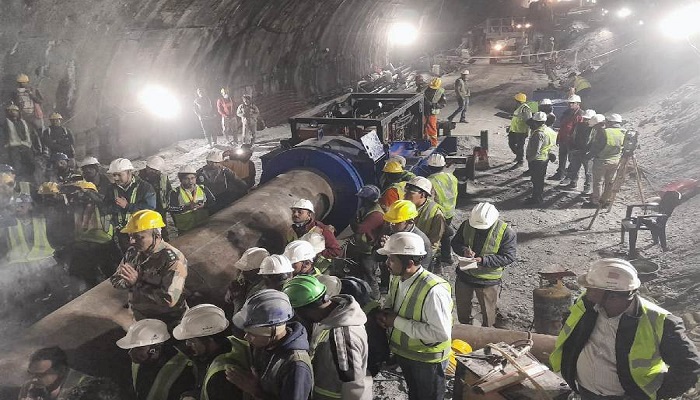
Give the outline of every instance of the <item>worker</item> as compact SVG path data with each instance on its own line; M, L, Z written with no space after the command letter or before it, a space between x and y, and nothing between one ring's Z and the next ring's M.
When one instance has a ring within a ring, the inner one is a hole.
M457 109L447 118L451 122L460 113L460 123L467 123L466 118L466 114L468 110L470 98L470 89L467 80L470 71L465 69L461 72L460 77L455 80L455 94L458 104Z
M414 78L414 83L416 87L416 93L422 93L427 89L428 85L424 78L422 74L418 73L417 73Z
M415 177L415 174L405 170L401 165L399 159L394 160L388 160L382 169L383 173L381 179L384 183L381 189L381 195L379 203L384 210L388 209L395 201L403 199L405 192L405 186L407 182Z
M75 160L74 137L70 130L62 126L63 118L61 114L54 112L49 117L50 126L42 131L41 142L46 156L50 157L55 153L62 153L67 155L70 160L70 166L75 168Z
M30 80L28 75L22 73L17 76L16 80L17 84L17 88L12 92L11 101L20 108L22 119L28 122L37 133L43 132L44 128L43 113L41 105L43 104L43 97L39 89L30 86Z
M204 137L207 141L210 148L214 147L218 140L218 135L213 125L213 121L215 117L213 104L210 98L202 88L196 88L196 96L193 103L193 110L199 121Z
M262 277L265 287L266 288L281 291L285 283L292 278L294 271L290 260L283 255L271 255L264 258L260 265L260 270L258 274Z
M180 400L181 394L194 388L196 384L196 379L192 360L169 341L171 336L165 323L156 319L145 319L132 324L128 329L125 336L116 342L117 346L122 349L127 350L132 362L131 368L132 374L132 385L136 400Z
M390 289L383 309L376 316L377 322L387 330L391 350L403 374L408 390L408 400L442 400L446 392L445 381L445 373L450 351L453 306L450 286L448 282L424 269L420 263L427 253L423 239L414 233L403 232L392 235L378 253L388 256L387 267L391 274Z
M591 86L590 82L585 78L578 72L572 72L568 77L573 79L569 90L571 95L577 95L581 97L585 97L590 96Z
M585 208L607 207L609 198L603 198L603 194L611 187L621 156L624 143L625 134L619 125L622 121L620 114L612 114L610 117L615 119L608 122L605 116L601 114L598 114L589 120L589 124L592 128L590 149L586 157L593 160L592 167L592 194L590 200L582 205Z
M580 108L581 98L577 95L573 95L568 98L568 109L563 113L562 118L557 136L557 144L559 147L558 159L559 157L559 165L556 173L548 178L548 180L562 180L565 176L569 149L571 145L571 139L576 125L582 121L583 110Z
M236 177L246 183L248 189L252 188L255 184L256 174L256 168L254 163L251 159L253 153L250 144L243 144L241 147L231 150L224 151L222 155L224 158L222 165L232 171Z
M75 171L71 167L71 160L66 154L59 152L51 154L50 161L50 165L46 172L46 182L55 182L61 184L69 182L70 178L75 175Z
M536 112L527 123L532 133L528 142L526 153L526 158L528 162L533 189L531 197L526 200L527 204L541 204L543 201L543 193L547 167L551 159L556 157L552 151L552 147L556 144L557 133L545 124L547 116L544 112Z
M221 97L218 98L216 103L217 111L221 117L221 125L224 138L227 143L232 143L237 146L241 144L240 137L238 134L237 119L234 113L235 105L233 101L230 97L230 90L227 86L220 89Z
M237 369L227 369L226 378L254 398L294 400L307 400L311 395L314 381L310 359L307 332L300 323L290 321L294 314L287 295L279 291L267 289L257 293L247 300L242 309L232 317L232 321L236 328L245 330L245 337L252 349L252 371Z
M579 173L582 166L584 170L584 178L583 194L587 195L591 195L591 180L592 160L584 158L589 151L590 145L592 128L588 123L591 119L596 114L595 110L587 109L581 116L581 121L575 125L570 141L568 159L569 157L569 164L567 170L567 177L561 182L560 186L570 189L577 188Z
M423 135L425 139L430 141L431 147L437 147L438 141L438 133L437 116L442 108L444 108L446 104L446 100L444 94L445 91L442 87L442 81L439 77L435 77L431 81L427 89L423 92L424 96L424 131Z
M594 261L586 274L578 278L579 284L587 289L570 309L570 313L557 339L550 361L553 370L559 372L572 389L578 393L583 400L600 399L658 399L679 398L689 389L695 387L700 371L700 358L696 346L686 335L682 320L639 294L640 282L635 269L628 261L614 258L608 258Z
M46 235L49 243L54 250L54 257L58 260L62 261L67 259L66 249L74 242L73 232L70 228L74 221L74 217L69 208L66 195L67 189L59 187L59 184L55 182L43 182L32 199L34 202L33 208L40 212L33 214L42 216L46 226Z
M471 258L475 264L467 265L475 268L456 268L455 291L458 321L463 324L472 324L472 299L475 293L481 310L482 320L482 327L492 327L496 322L498 297L504 269L516 261L517 234L506 222L499 218L500 214L496 207L488 202L483 202L476 205L471 211L469 218L462 223L452 241L452 248L457 255L461 257Z
M317 255L317 254L313 246L307 240L295 240L286 245L283 255L288 259L292 266L293 270L293 276L304 275L319 275L323 272L314 267L314 261Z
M516 94L513 99L517 102L517 107L513 114L510 125L508 129L508 134L509 146L511 150L515 155L515 167L520 167L523 163L524 158L525 142L529 133L529 129L527 121L531 119L533 114L531 109L527 103L527 95L521 92Z
M130 160L123 158L118 158L111 162L107 173L112 175L114 181L110 189L105 192L104 208L106 212L112 214L112 223L116 230L117 234L117 243L119 248L123 253L129 247L130 243L127 233L121 231L134 213L140 210L154 210L157 204L155 191L149 183L141 179L134 174L135 169Z
M18 185L16 185L16 177L14 169L12 166L5 164L0 164L0 229L10 226L15 224L14 213L14 204L13 206L14 197L18 194L15 190ZM6 249L3 249L2 241L0 239L0 254L6 253Z
M21 387L18 399L21 400L29 399L36 400L62 400L67 399L67 394L76 386L90 378L90 376L71 368L68 364L68 359L65 351L56 346L38 349L29 356L29 364L27 372L31 379Z
M547 115L547 119L545 125L551 128L554 124L556 120L556 116L553 111L553 103L551 99L545 98L540 101L538 105L538 111L542 111Z
M20 110L18 106L11 104L6 107L6 118L2 126L2 134L0 134L0 148L4 155L2 158L9 161L9 164L13 166L20 180L32 182L37 181L41 181L41 179L35 179L39 174L43 179L43 171L35 171L35 156L38 156L42 153L40 140L33 127L28 124L20 115Z
M428 159L428 168L430 173L428 179L432 185L432 192L434 201L440 206L445 219L445 228L441 239L440 252L440 261L444 264L452 265L452 256L450 246L450 242L454 231L451 224L455 214L458 196L458 188L459 182L452 172L446 170L446 161L444 156L439 153L433 153Z
M48 239L47 232L47 223L45 218L41 214L34 211L33 201L30 195L23 194L14 197L14 223L8 227L6 235L7 241L6 247L8 251L5 259L8 264L27 263L46 263L52 265L56 264L53 256L55 251Z
M325 285L314 276L297 276L284 285L284 290L297 316L303 320L313 324L309 354L312 362L314 381L313 398L318 400L327 399L372 400L372 377L367 374L369 348L367 333L364 326L367 321L367 317L356 300L351 295L341 295L329 296Z
M209 218L209 207L215 203L216 199L209 189L205 186L197 184L196 167L185 165L180 168L178 174L178 178L180 182L180 187L171 191L168 211L171 213L175 226L180 234L192 229L206 224Z
M321 252L318 256L326 260L319 260L320 263L326 263L334 258L338 257L342 254L342 250L335 236L333 227L326 225L315 219L314 207L310 200L304 199L299 199L290 206L293 224L288 230L286 236L286 243L288 244L297 239L305 239L305 236L315 233L322 235L325 242L325 250Z
M394 177L393 182L402 181L408 181L416 176L413 172L406 170L407 161L406 158L400 155L391 155L386 161L385 165L390 162L395 161L399 163L401 168L401 172L397 173L400 175L393 175L394 173L384 171L380 176L379 181L380 185L379 186L382 191L387 189L387 187L391 185L389 178ZM397 168L391 168L395 170ZM396 179L397 176L400 179Z
M259 291L265 288L265 283L260 272L261 265L264 259L270 255L266 249L258 247L253 247L246 250L240 258L233 266L239 272L236 278L230 283L225 296L226 303L232 305L233 313L239 312L246 300Z
M107 174L102 169L99 162L95 157L87 156L78 164L79 167L85 180L96 185L98 192L104 195L110 190L112 184Z
M252 103L252 97L247 94L242 96L242 103L238 106L236 114L241 119L242 133L242 143L251 145L251 147L255 145L255 140L259 115L260 117L260 112L257 106Z
M205 166L197 170L197 182L203 185L209 189L217 200L209 208L210 214L213 214L226 207L247 194L248 188L244 182L236 177L230 169L226 168L222 165L223 159L223 152L219 150L212 150L207 156Z
M162 240L161 229L166 226L159 213L151 210L141 210L133 214L121 232L129 235L131 243L110 282L116 288L129 290L129 305L136 320L151 318L162 320L170 326L179 321L187 307L183 293L185 280L187 276L187 260L179 250Z
M381 235L384 224L384 213L378 202L380 194L379 188L373 185L365 185L360 189L356 195L360 201L360 207L351 222L350 227L353 233L347 243L347 256L355 261L359 267L357 271L359 278L367 282L371 289L371 294L374 299L379 299L380 292L376 274L377 272L377 264L374 258L372 249L373 245Z
M433 187L430 181L424 177L417 177L408 182L406 189L405 200L411 201L416 207L418 215L415 219L416 227L424 233L428 238L431 244L431 255L439 257L442 237L446 228L446 220L441 208L432 198ZM437 273L440 273L441 267L439 260L432 260L431 265Z

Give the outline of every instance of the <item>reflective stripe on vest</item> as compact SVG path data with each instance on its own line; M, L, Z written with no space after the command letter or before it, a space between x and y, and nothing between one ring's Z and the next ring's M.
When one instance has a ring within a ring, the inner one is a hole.
M619 160L624 142L625 135L622 129L618 128L605 128L606 144L602 151L596 156L596 159L601 160L610 161Z
M638 297L641 306L642 314L639 319L633 342L628 357L629 367L632 378L637 386L652 400L656 399L656 394L663 382L663 377L668 368L662 359L659 349L663 333L664 322L668 311L664 310L645 299ZM550 357L550 364L555 372L561 371L564 344L582 318L586 310L582 295L570 308L570 314L556 340L554 350Z
M118 228L123 228L131 217L131 212L125 211L120 210L117 214L117 222ZM138 189L138 184L135 180L130 184L136 185L133 190L129 200L129 205L134 204L136 201ZM120 196L118 189L115 186L113 189L113 194L115 199Z
M505 232L508 224L498 219L490 229L485 240L480 253L481 257L489 255L494 255L498 253ZM491 268L480 267L466 272L477 278L487 280L495 280L503 278L502 277L504 267L497 267ZM464 226L462 234L467 246L473 247L476 230L467 222Z
M435 201L441 208L446 219L450 219L454 217L457 200L458 186L457 178L453 174L446 172L439 172L428 177L429 181L432 183L435 194Z
M451 291L449 283L441 278L423 270L410 286L404 299L395 299L398 292L400 277L391 277L389 295L386 304L393 308L395 301L402 301L398 315L404 318L420 322L424 322L422 311L429 292L437 285L445 285L448 291ZM450 341L426 344L422 340L409 337L407 334L395 328L389 328L389 339L391 351L395 354L411 360L428 363L438 363L448 359L450 350ZM451 305L449 310L443 310L451 314Z
M10 249L7 255L7 259L9 263L28 262L42 260L53 256L54 250L51 246L47 238L46 227L46 221L42 218L32 218L33 240L31 250L27 242L24 231L24 225L18 220L16 225L8 227L8 232Z
M537 154L535 159L540 161L544 161L548 160L550 149L556 144L557 134L554 130L544 125L537 130L541 130L543 134L543 143L538 154Z
M95 204L90 203L85 205L80 209L74 210L74 218L76 231L75 236L75 241L81 241L102 244L110 242L113 237L113 227L108 217L101 217L99 209Z
M7 134L8 138L8 147L14 147L19 146L32 147L32 144L30 134L30 130L26 122L22 119L18 120L24 127L25 136L23 139L17 131L15 124L11 120L6 118L6 125L8 130Z
M445 91L443 88L438 88L435 92L432 99L431 98L431 102L433 106L431 112L434 116L440 113L440 109L435 107L439 102Z
M271 394L281 399L286 397L279 393L279 388L281 385L281 379L285 376L287 371L283 371L283 367L293 364L300 361L307 365L310 371L313 371L311 360L307 351L305 350L293 350L282 357L275 355L273 357L268 364L266 369L260 378L260 382L266 394ZM313 373L311 374L312 382L312 387L314 386L313 377ZM200 400L209 400L207 399L201 398Z
M313 388L314 396L312 397L316 400L325 399L323 398L340 399L342 396L342 383L339 379L335 379L335 382L328 382L330 379L324 379L324 383L329 385L333 384L334 387L330 388L325 388L321 387L318 379L315 379L315 384ZM309 354L313 365L313 360L316 350L320 344L328 341L331 331L328 329L324 329L315 338L314 336L310 346ZM322 376L317 372L315 376L318 378L326 378L330 376L331 372L327 371L322 371L327 373Z
M385 194L392 188L396 190L398 195L398 200L402 200L404 199L406 190L405 189L407 182L408 181L400 181L402 182L395 183L390 186L381 194L381 198L384 198ZM391 206L391 204L386 204L386 208L387 207Z
M518 133L527 134L529 130L525 120L523 120L520 116L525 108L530 108L526 103L522 103L516 110L511 120L510 128L510 132L514 133Z
M249 346L247 341L241 340L233 336L228 337L233 349L227 353L221 354L214 359L207 369L202 385L200 396L200 400L209 400L207 389L210 380L217 372L225 371L227 366L239 367L243 371L249 371L252 364L252 357Z
M415 220L415 224L418 229L425 233L430 232L430 227L440 208L434 200L428 199L422 206L418 208L418 215Z
M169 392L173 385L181 375L186 368L193 365L192 361L186 356L178 350L176 354L162 366L155 378L151 384L146 400L167 400L169 396ZM140 368L140 364L132 363L132 381L135 392L137 387L138 372Z
M208 210L202 208L194 210L186 210L176 213L172 213L173 220L178 230L182 232L189 230L202 225L208 220L209 215ZM185 206L194 203L202 203L206 201L206 196L204 190L200 185L196 185L195 194L193 197L190 192L180 187L178 190L179 194L178 199L179 206Z

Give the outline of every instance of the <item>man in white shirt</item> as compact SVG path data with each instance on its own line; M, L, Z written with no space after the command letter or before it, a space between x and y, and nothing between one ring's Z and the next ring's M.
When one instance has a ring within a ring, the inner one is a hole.
M408 387L409 400L443 400L445 392L445 371L450 349L452 321L452 308L451 289L448 282L421 267L420 262L426 255L425 243L419 235L409 232L400 232L390 236L384 246L376 252L388 256L387 267L391 274L390 287L384 310L377 313L377 323L388 330L390 346L403 373Z

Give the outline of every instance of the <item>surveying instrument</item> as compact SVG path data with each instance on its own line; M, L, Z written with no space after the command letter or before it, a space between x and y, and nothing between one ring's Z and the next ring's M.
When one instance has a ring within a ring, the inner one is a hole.
M598 205L589 225L585 230L591 230L596 219L605 204L607 208L607 212L610 212L617 195L625 180L630 162L635 174L635 178L640 201L643 205L645 202L641 179L642 175L635 156L634 152L638 146L638 132L630 130L625 133L625 137L622 148L622 154L613 179L611 185L606 185L602 194Z

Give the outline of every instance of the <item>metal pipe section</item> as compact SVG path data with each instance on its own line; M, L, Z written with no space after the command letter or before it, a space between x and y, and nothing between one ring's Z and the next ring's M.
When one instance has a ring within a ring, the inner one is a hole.
M183 252L188 260L187 290L194 301L221 303L227 286L235 274L233 264L247 248L255 246L267 247L271 252L281 253L285 244L285 234L291 223L290 207L295 200L305 197L314 203L317 215L323 216L331 210L335 202L332 188L325 178L311 170L297 169L279 175L211 218L206 225L175 239L170 243ZM30 327L22 338L11 343L3 343L0 351L3 355L0 361L0 398L8 398L28 378L26 374L29 354L42 347L58 345L68 353L71 366L94 375L112 377L121 383L128 382L130 364L126 352L116 347L115 342L132 322L132 316L125 306L127 302L126 292L114 289L109 282L103 282Z
M460 339L466 341L474 349L484 348L487 344L501 342L510 343L528 338L528 332L507 330L495 328L480 327L471 325L457 324L453 326L452 335L452 339ZM554 336L532 333L532 339L534 344L530 352L540 361L548 365L549 363L549 355L553 352L557 336Z

